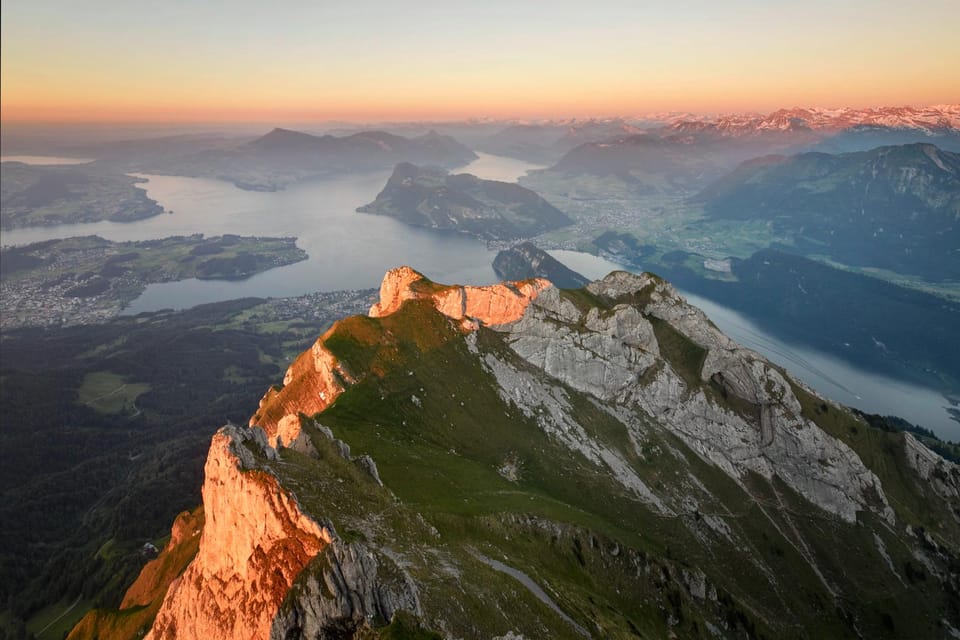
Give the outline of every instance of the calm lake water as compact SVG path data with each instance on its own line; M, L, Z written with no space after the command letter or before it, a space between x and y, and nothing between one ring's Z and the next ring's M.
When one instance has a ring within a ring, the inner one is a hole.
M287 267L273 269L242 281L209 281L192 280L153 284L124 311L131 314L168 308L186 308L198 304L247 296L272 297L292 296L314 291L376 287L388 269L408 263L436 281L483 285L496 280L491 264L495 254L483 243L466 235L413 228L387 217L358 213L354 209L373 200L388 180L389 171L307 182L279 192L256 192L240 190L229 183L212 179L146 175L143 187L149 196L171 212L133 223L102 222L16 230L3 233L3 244L24 244L49 239L95 234L113 241L130 241L200 233L210 236L224 233L265 236L295 236L310 259ZM490 179L512 181L540 165L479 153L479 159L460 170Z
M374 199L390 175L386 172L308 182L280 192L249 192L217 180L168 176L144 176L147 195L174 212L131 223L106 222L4 231L2 244L20 244L81 235L98 235L114 241L133 241L199 233L298 237L298 245L310 254L309 260L271 270L242 281L187 281L153 284L124 311L131 314L168 308L188 308L194 305L243 297L284 297L316 291L376 287L388 269L407 263L440 283L486 284L497 280L491 265L495 253L473 238L409 227L386 217L356 213L355 208ZM774 338L740 314L708 300L684 294L730 336L781 365L815 389L834 400L872 412L897 415L936 431L941 437L960 441L960 425L949 417L946 398L934 391L862 371L832 356ZM459 171L473 173L483 178L513 181L538 165L480 153L480 158ZM625 267L587 254L568 251L552 251L553 256L591 279Z
M947 410L951 405L950 401L937 391L895 380L857 368L834 356L799 345L786 342L769 334L740 313L708 299L680 290L683 296L692 304L702 309L723 332L741 344L758 352L825 396L843 404L881 415L896 415L934 431L942 438L960 442L960 424L953 420ZM572 269L591 279L601 278L612 270L631 270L623 266L596 256L572 251L550 251L549 253Z

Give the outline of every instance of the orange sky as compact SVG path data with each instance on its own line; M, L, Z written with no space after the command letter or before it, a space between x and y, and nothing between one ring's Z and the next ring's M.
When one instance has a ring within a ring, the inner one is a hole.
M412 7L373 2L171 2L148 11L136 2L9 1L2 4L0 115L4 121L134 121L167 122L451 119L469 117L548 117L630 115L659 111L769 111L781 107L960 103L960 38L956 37L960 6L956 0L928 0L917 7L883 0L843 2L817 0L786 8L752 0L674 2L654 8L649 3L602 0L584 5L534 0L523 4L487 0L482 7L446 2L418 2Z

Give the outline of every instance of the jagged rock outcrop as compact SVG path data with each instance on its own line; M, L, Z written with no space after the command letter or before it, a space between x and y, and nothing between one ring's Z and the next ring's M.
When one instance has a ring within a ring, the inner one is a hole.
M360 629L369 629L373 620L388 621L399 611L403 610L417 615L421 613L415 584L387 558L376 555L361 543L346 544L336 541L322 553L304 572L274 621L270 636L271 640L286 640L290 638L305 638L323 640L350 637Z
M852 522L860 510L870 508L892 523L894 517L879 481L850 448L802 417L800 404L784 377L760 355L742 347L721 333L700 310L687 304L673 287L654 276L615 272L586 288L609 301L611 308L602 313L595 307L584 313L554 290L539 296L523 319L508 328L510 345L523 359L576 389L620 404L637 405L684 439L692 449L737 479L750 470L770 480L775 474L811 502ZM644 315L663 320L703 351L703 363L695 363L697 382L686 381L678 371L685 363L664 363L655 332ZM720 379L722 390L756 409L756 416L744 416L712 399L701 385Z
M226 425L213 437L205 468L205 479L202 492L206 519L197 556L183 575L172 583L147 639L156 640L182 638L267 638L273 619L299 573L334 537L332 530L301 511L295 497L281 485L269 468L260 464L251 449L260 447L249 429Z
M372 306L369 313L370 317L381 317L395 312L405 300L431 298L436 308L447 317L460 320L477 321L488 326L500 325L516 321L521 317L529 304L542 291L552 286L550 282L542 278L504 283L488 286L450 286L436 285L427 281L423 275L406 266L389 271L381 282L380 301Z
M904 433L904 443L906 451L906 458L911 467L916 470L919 476L930 483L935 492L947 499L960 498L960 467L945 460L920 442L911 433ZM960 513L955 513L955 517L960 518Z
M271 445L288 444L296 440L300 433L299 413L310 415L320 412L332 403L348 385L354 382L353 376L343 368L336 358L324 345L324 341L335 329L331 329L319 338L310 349L301 354L286 370L282 388L272 387L261 400L257 411L249 422L250 426L259 426L264 430Z
M185 570L197 553L200 536L204 523L204 513L201 506L191 512L183 512L177 516L172 527L170 540L158 556L146 564L132 585L127 589L118 610L95 609L87 613L68 635L69 640L82 640L90 638L117 639L139 637L138 632L145 627L149 628L161 606L170 584Z

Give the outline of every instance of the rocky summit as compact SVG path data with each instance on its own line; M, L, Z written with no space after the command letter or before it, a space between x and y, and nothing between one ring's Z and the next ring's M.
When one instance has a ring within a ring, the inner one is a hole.
M206 466L202 528L195 554L169 586L148 632L148 638L814 638L949 637L960 632L960 470L906 434L876 429L727 337L662 278L617 272L579 289L558 289L545 280L509 282L489 287L442 286L405 267L388 272L371 314L342 319L291 365L282 383L270 388L248 426L225 426L214 436ZM92 636L129 612L95 612L85 620Z

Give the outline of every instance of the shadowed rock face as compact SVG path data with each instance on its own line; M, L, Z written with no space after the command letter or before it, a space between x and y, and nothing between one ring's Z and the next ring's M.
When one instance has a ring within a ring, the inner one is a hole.
M580 274L570 269L531 242L525 242L508 249L499 251L492 265L494 270L500 278L511 280L527 278L545 278L558 287L568 289L584 287L590 281Z
M744 348L718 330L699 309L688 304L672 286L654 276L615 272L587 286L588 291L609 301L612 306L605 314L594 308L584 314L552 289L536 299L522 319L507 328L510 346L525 360L575 388L622 405L640 406L737 481L751 471L769 479L776 475L811 502L852 523L860 510L871 509L892 524L894 516L878 479L848 447L802 417L800 404L785 377L756 352ZM678 375L679 364L656 367L665 360L649 318L665 322L703 353L691 380ZM738 415L711 401L702 386L718 380L726 393L737 398L751 408L752 415ZM645 384L636 383L648 371L652 374Z
M298 580L298 596L288 599L288 605L274 620L270 636L270 640L286 640L290 638L335 638L354 629L369 629L371 620L390 620L400 610L419 615L421 611L415 587L405 576L394 579L384 575L380 562L386 563L392 572L397 573L397 569L386 559L378 557L361 543L345 544L336 542L325 552L319 575L307 575Z

